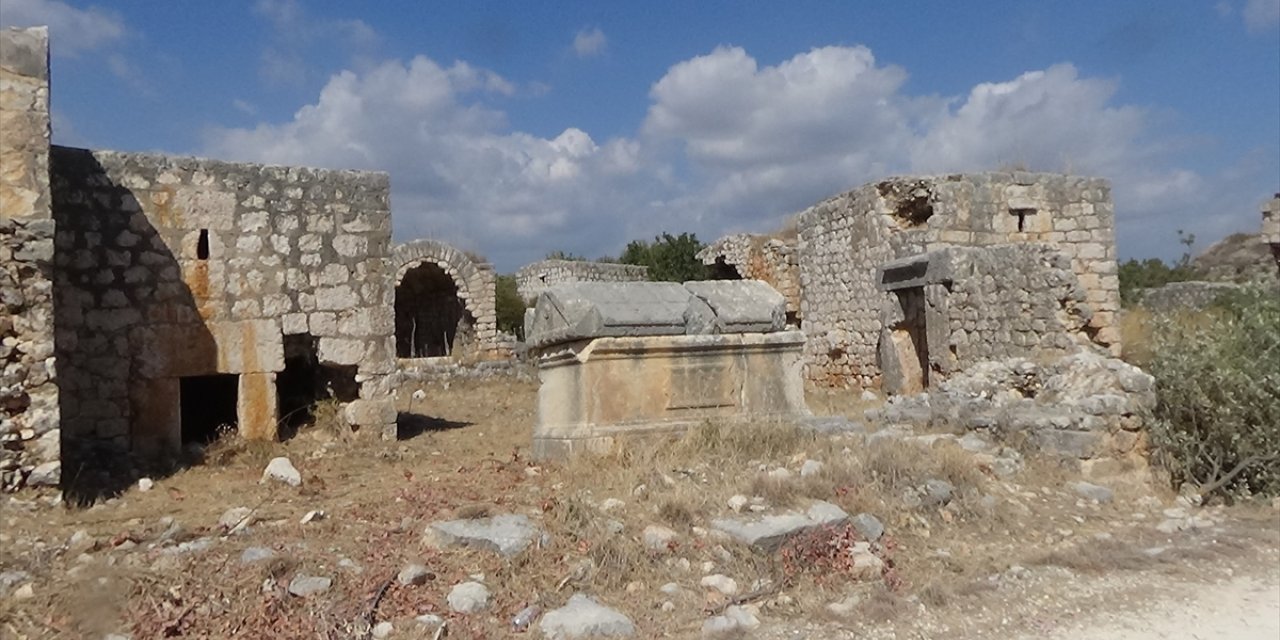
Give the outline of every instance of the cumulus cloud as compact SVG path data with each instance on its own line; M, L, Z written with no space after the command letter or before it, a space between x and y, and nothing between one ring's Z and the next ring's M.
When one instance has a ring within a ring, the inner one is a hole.
M576 34L573 41L573 48L574 52L578 57L583 58L592 57L603 53L607 45L607 40L605 35L597 26L592 28L579 30Z
M0 27L20 27L46 25L50 28L51 50L56 55L73 57L87 51L96 50L120 41L127 31L123 20L115 13L92 6L82 9L76 8L58 0L5 0L0 13Z
M904 90L907 71L878 62L868 48L858 46L817 48L772 65L763 65L741 48L723 47L674 65L651 86L649 108L634 137L600 140L572 125L550 138L512 130L500 105L516 88L501 75L460 62L445 66L421 56L407 62L386 61L359 73L347 71L331 77L314 103L304 106L288 122L210 131L207 152L236 159L391 171L397 238L432 236L483 252L502 269L511 269L556 249L592 256L618 251L627 240L664 231L692 231L709 240L725 232L774 230L792 213L836 193L894 173L977 171L1013 166L1105 176L1114 182L1123 252L1139 256L1176 248L1171 229L1184 228L1205 238L1223 235L1227 221L1256 226L1253 196L1270 189L1275 160L1244 162L1229 175L1204 175L1178 165L1171 155L1177 142L1156 136L1147 109L1116 103L1117 81L1083 76L1073 65L1063 64L976 86L960 96L915 95ZM1166 239L1148 231L1159 224L1171 230Z

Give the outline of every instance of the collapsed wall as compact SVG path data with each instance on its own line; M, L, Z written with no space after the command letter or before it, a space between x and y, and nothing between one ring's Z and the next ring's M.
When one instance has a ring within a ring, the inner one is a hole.
M0 201L0 490L27 485L58 485L60 478L59 400L54 353L53 265L55 224L52 215L49 181L49 146L50 140L48 38L47 28L0 30Z
M1071 302L1086 319L1082 329L1089 342L1114 354L1120 350L1119 333L1114 324L1119 301L1113 215L1109 183L1100 179L1051 174L993 172L976 174L894 178L867 185L824 201L799 214L798 260L809 380L820 385L876 387L882 382L879 349L885 310L902 306L902 295L882 290L877 280L877 267L948 247L994 247L998 245L1038 243L1064 255L1082 294ZM980 288L995 289L996 283L1019 275L1011 269L1006 274L997 264L990 273L958 275L952 282L959 283L976 275ZM1015 333L1010 326L996 326L992 334L1003 340L1004 332ZM1035 289L1052 288L1035 283L1026 286Z
M1275 260L1277 269L1280 269L1280 193L1278 193L1262 206L1262 223L1261 234L1263 242L1269 244L1272 254Z
M395 411L385 378L394 371L392 295L387 262L390 240L387 177L381 174L241 164L197 159L52 147L53 209L57 222L57 341L65 457L80 476L119 477L120 470L102 467L112 461L170 455L186 444L207 441L228 424L248 438L276 438L278 421L306 411L312 401L331 396L342 403L350 424L394 433Z
M626 282L645 281L648 277L648 267L624 264L570 260L550 259L529 264L523 267L516 273L517 291L527 304L533 304L541 293L553 285L581 282Z
M697 258L710 268L712 277L716 279L751 279L764 281L781 293L786 301L789 322L798 326L801 322L800 309L801 292L797 261L796 242L794 236L789 239L767 235L749 234L734 234L722 238L706 247L697 254Z

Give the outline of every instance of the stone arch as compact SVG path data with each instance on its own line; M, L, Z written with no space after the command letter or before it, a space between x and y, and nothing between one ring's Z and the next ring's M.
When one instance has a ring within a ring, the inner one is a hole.
M391 252L395 273L396 352L399 358L413 358L449 356L457 359L480 358L492 351L497 343L495 300L496 275L490 263L437 240L421 239L399 245Z

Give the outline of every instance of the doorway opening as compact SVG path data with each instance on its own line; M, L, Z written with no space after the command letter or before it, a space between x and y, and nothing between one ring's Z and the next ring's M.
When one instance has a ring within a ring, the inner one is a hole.
M206 444L215 440L222 434L235 429L238 423L237 414L239 377L234 374L218 374L214 375L184 377L179 380L181 435L183 444Z
M909 287L894 291L902 311L903 320L893 327L891 337L902 374L902 386L898 393L916 393L928 388L929 384L930 362L926 329L926 307L923 287Z
M408 270L396 289L395 303L396 343L397 356L403 358L420 358L449 356L474 341L474 318L466 309L453 278L435 263L423 263Z
M715 260L714 264L708 266L709 278L715 280L742 280L742 276L734 265L728 264L723 256L718 256Z
M341 403L351 402L359 397L359 385L356 379L357 367L322 364L318 357L318 339L310 334L289 334L283 337L284 345L285 367L276 377L277 393L281 416L278 431L281 440L286 440L294 436L301 427L315 423L318 419L329 420L339 420L337 415L319 415L318 406L325 401L331 400ZM328 408L335 412L337 407L333 405ZM342 425L326 425L337 429Z

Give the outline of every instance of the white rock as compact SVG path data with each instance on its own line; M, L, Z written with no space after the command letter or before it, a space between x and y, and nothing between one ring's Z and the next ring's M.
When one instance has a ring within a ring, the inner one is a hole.
M378 623L372 628L371 633L372 637L376 640L384 640L390 637L394 631L394 625L388 621L383 621Z
M239 525L251 516L253 512L251 508L240 506L242 507L233 507L223 512L218 521L218 526L225 530L229 530Z
M483 584L476 582L466 582L453 586L446 599L452 611L463 613L474 613L482 611L488 607L489 603L490 592Z
M401 570L397 576L398 583L402 585L412 585L416 586L425 584L428 578L430 573L425 565L415 563L407 565Z
M273 480L287 484L291 486L300 486L302 482L301 475L287 457L276 457L271 460L264 471L261 482L265 482L269 480Z
M307 524L324 519L327 515L325 511L321 510L310 510L299 520L300 524Z
M327 577L321 577L298 575L291 580L288 588L288 592L293 595L299 597L305 597L326 591L332 586L332 580Z
M137 483L137 487L140 492L147 492L151 490L154 486L154 482L149 478L144 477L139 479Z
M800 469L800 475L803 477L808 477L820 473L824 466L823 462L816 460L806 460L802 465Z
M786 480L792 478L792 473L784 467L779 467L768 472L767 475L770 479L779 480Z
M650 551L665 552L669 550L669 546L678 536L677 532L668 528L657 525L649 525L644 530L642 535L645 547Z
M748 497L744 495L738 494L731 497L728 501L729 508L735 512L740 512L747 507L750 501Z
M608 498L600 503L599 508L602 511L607 513L613 510L625 507L626 502L615 498Z
M539 627L545 637L551 640L570 640L585 638L630 637L636 634L635 626L629 618L615 609L601 605L591 598L581 594L574 594L564 607L550 611L540 620Z
M714 575L704 576L700 581L700 586L712 588L725 595L736 595L738 592L738 586L735 580L722 574L712 574Z
M659 587L659 591L668 595L677 595L682 592L682 588L676 583L670 582Z

